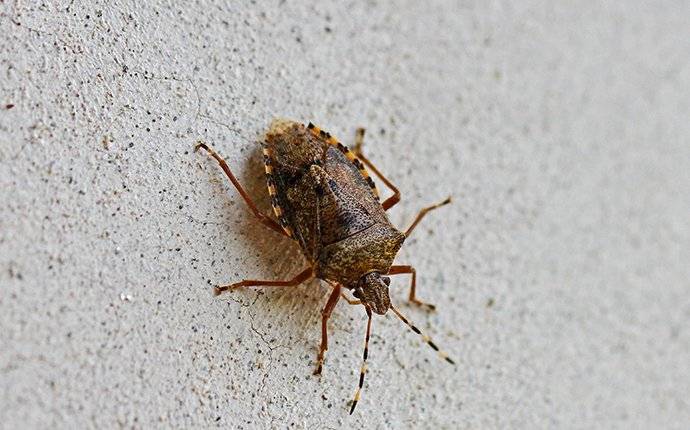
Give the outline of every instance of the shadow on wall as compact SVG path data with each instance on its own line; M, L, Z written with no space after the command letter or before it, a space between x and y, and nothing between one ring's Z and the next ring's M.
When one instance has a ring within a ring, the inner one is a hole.
M219 197L235 202L232 213L220 221L221 227L227 231L239 230L237 247L259 257L260 262L255 275L249 270L235 270L231 267L221 271L221 278L211 280L212 285L224 285L241 281L245 278L235 279L235 272L244 273L248 279L270 279L279 280L292 278L308 264L295 241L277 234L257 221L238 192L214 159L202 151L198 151L194 156L206 158L206 172L219 183L223 191ZM312 280L295 287L251 287L221 294L216 300L234 300L246 305L246 299L253 296L262 302L258 306L254 306L258 318L273 321L273 326L279 326L278 330L288 330L295 333L314 330L315 335L317 327L310 324L304 325L306 317L308 322L319 317L328 288L318 280ZM261 146L257 141L245 157L246 161L243 167L228 165L260 211L273 217L265 179ZM298 306L306 309L304 318L294 318L295 310ZM238 218L242 219L238 227L230 226ZM204 283L205 292L212 294L211 288ZM226 155L219 148L215 148L222 158ZM226 261L231 259L230 253L226 253ZM279 327L289 323L293 327Z

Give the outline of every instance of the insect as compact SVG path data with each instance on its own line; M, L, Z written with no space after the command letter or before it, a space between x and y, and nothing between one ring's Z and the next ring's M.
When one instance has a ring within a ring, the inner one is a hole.
M306 125L286 119L277 119L272 122L262 145L267 185L273 210L277 221L261 212L235 177L225 161L216 152L203 142L198 142L195 149L203 148L217 161L259 222L278 233L297 241L310 265L290 280L245 280L229 285L213 287L216 295L239 288L256 286L271 287L293 287L313 278L324 280L333 288L322 312L322 339L317 357L315 375L321 374L328 343L327 322L341 296L351 305L363 305L368 318L359 381L350 410L351 415L359 401L367 368L368 347L373 313L384 315L390 310L415 333L449 363L455 364L428 336L424 334L391 303L389 293L390 275L411 274L409 302L434 310L433 306L416 298L416 270L410 265L393 265L393 260L405 240L429 211L450 203L450 197L438 204L423 208L405 231L401 232L389 222L386 211L400 201L400 192L361 152L365 129L357 129L354 150L350 150L331 135L310 123ZM378 189L369 174L370 169L394 194L380 202ZM354 300L344 292L350 291Z

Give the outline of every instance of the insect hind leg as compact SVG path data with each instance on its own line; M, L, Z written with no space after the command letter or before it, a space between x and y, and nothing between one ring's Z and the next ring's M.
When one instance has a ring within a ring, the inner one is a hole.
M249 208L258 220L260 222L269 228L281 234L289 237L288 233L276 221L262 213L259 210L249 195L236 178L223 158L214 151L213 149L203 142L199 141L195 146L195 151L201 148L208 152L218 163L228 178L240 194Z

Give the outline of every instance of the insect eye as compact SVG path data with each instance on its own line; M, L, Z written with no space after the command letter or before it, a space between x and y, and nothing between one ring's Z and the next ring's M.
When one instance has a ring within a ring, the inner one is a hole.
M391 281L389 277L383 277L381 278L386 285L387 286L389 286Z

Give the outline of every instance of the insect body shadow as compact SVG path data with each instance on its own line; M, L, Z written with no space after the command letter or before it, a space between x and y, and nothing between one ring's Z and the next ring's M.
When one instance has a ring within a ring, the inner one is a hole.
M235 238L237 247L246 250L259 259L259 264L244 267L241 261L234 262L221 270L223 278L212 282L231 282L236 280L233 274L238 272L240 279L246 271L246 276L253 276L260 272L269 277L285 278L296 272L305 265L305 260L295 242L272 231L258 223L237 197L235 189L227 181L223 172L217 169L209 169L209 174L214 180L217 178L222 189L228 192L222 197L235 202L230 219L241 219L238 223L227 224L227 229L237 231ZM237 301L246 301L260 293L262 305L254 307L259 312L265 309L265 315L256 315L258 320L271 320L273 325L293 324L287 329L294 334L309 333L313 328L309 323L320 316L319 309L323 304L327 289L321 285L319 280L312 280L288 289L240 289L228 293ZM266 192L266 182L261 161L261 146L258 142L249 149L248 161L242 166L232 170L241 174L239 179L261 213L270 214L270 200ZM306 308L314 310L300 313L301 318L295 318L295 307ZM208 159L209 166L215 168L213 160ZM264 268L274 268L273 272L266 272ZM228 254L226 261L234 261Z

